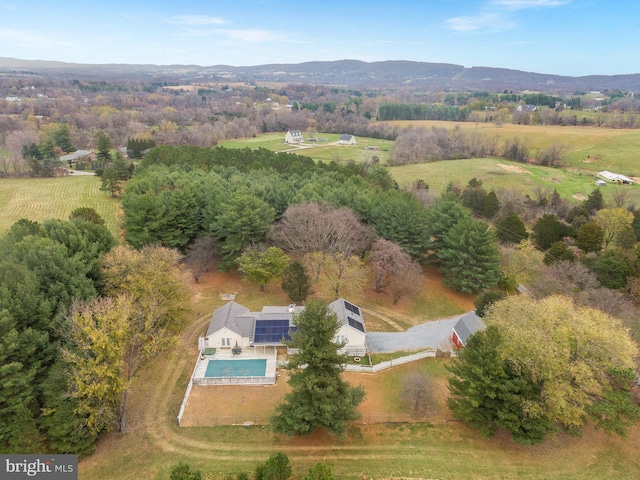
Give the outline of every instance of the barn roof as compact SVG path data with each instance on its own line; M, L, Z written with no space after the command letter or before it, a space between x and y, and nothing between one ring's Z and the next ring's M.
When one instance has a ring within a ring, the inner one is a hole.
M463 346L466 346L469 338L473 334L478 331L486 329L486 325L478 315L473 310L460 318L453 328L453 330L461 342Z

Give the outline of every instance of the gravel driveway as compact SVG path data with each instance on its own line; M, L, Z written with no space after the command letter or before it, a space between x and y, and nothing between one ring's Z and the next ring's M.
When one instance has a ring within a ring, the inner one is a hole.
M374 332L368 333L366 343L369 350L375 353L381 353L392 352L402 350L414 350L428 348L442 348L451 337L453 327L463 314L451 318L439 320L431 321L415 326L404 332L393 333L389 332Z

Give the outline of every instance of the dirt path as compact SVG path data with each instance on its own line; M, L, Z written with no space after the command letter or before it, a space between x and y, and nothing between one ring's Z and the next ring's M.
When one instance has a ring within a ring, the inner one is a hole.
M389 318L374 311L364 308L360 307L363 312L381 319L391 326L397 330L401 332L405 330L404 329L394 321Z

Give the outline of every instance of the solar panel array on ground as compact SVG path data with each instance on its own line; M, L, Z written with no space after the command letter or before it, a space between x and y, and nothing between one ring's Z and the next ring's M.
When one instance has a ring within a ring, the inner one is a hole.
M344 301L344 305L346 309L359 316L360 316L360 311L358 307L346 301Z
M254 334L254 344L275 344L280 343L284 340L291 340L290 333L295 330L295 326L290 326L290 321L288 320L256 320Z

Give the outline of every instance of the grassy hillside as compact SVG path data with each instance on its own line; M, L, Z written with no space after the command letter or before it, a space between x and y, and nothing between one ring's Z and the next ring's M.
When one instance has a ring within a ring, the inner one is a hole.
M531 148L534 153L538 149L543 149L554 144L561 144L565 150L565 158L570 168L586 172L595 172L603 170L612 170L628 176L640 175L640 168L638 168L638 157L640 153L640 130L616 129L589 127L526 125L517 125L509 124L499 127L491 123L478 123L468 122L464 123L429 121L396 121L387 123L401 127L411 126L428 128L437 127L448 128L474 129L482 134L491 137L497 136L501 139L518 138Z
M284 133L270 133L251 138L222 142L220 145L226 148L265 148L272 151L296 153L307 156L320 161L335 161L339 163L353 162L365 162L375 155L379 158L380 162L384 164L388 161L393 144L393 142L384 140L361 137L357 137L358 145L337 145L340 134L318 134L319 140L306 143L300 146L284 144ZM304 134L305 141L310 135ZM377 147L377 151L372 149Z
M464 187L471 178L475 177L482 181L487 189L518 188L531 195L540 187L551 190L556 189L562 197L572 198L577 201L585 198L595 187L593 173L571 169L558 169L511 162L496 158L451 160L421 164L409 165L390 168L391 174L402 188L409 186L417 179L423 179L434 192L442 192L444 187L450 182ZM638 186L619 186L609 185L602 189L605 198L610 197L615 189L622 188L634 190Z
M120 208L119 201L110 197L108 193L100 190L101 183L99 178L95 176L69 176L65 177L46 178L0 179L0 234L4 233L15 221L25 218L36 221L40 221L50 218L67 219L71 211L79 207L90 207L95 209L104 219L111 232L116 234L118 229L118 213Z

